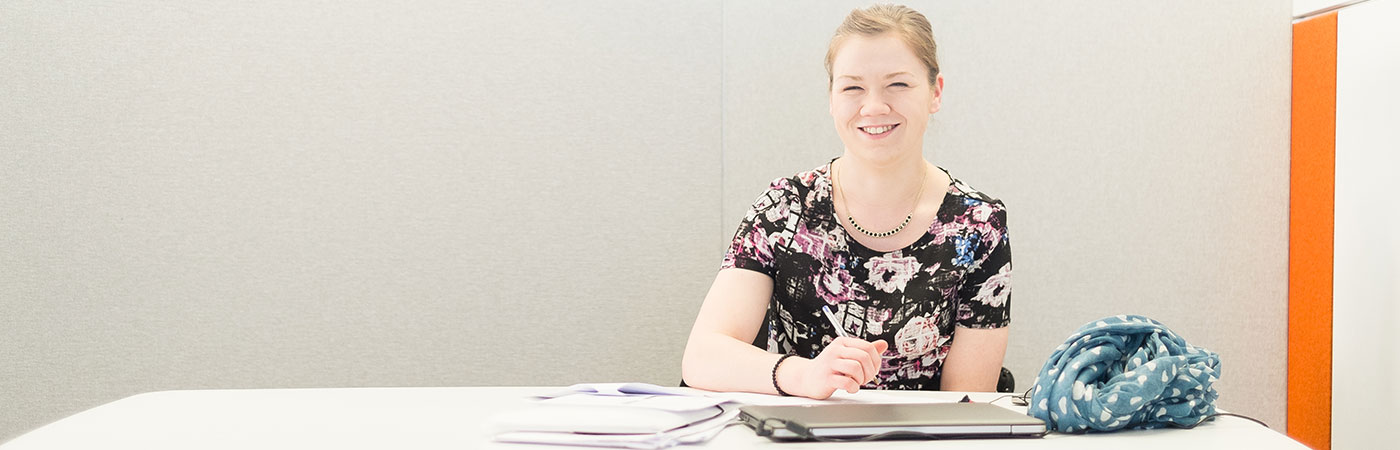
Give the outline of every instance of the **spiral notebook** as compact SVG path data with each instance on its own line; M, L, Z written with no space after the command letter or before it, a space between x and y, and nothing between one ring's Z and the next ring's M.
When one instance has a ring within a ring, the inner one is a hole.
M998 406L984 403L892 404L842 403L786 406L747 406L740 409L740 419L759 434L776 440L845 439L861 438L885 434L890 438L957 438L1040 437L1046 432L1046 424L1039 419Z

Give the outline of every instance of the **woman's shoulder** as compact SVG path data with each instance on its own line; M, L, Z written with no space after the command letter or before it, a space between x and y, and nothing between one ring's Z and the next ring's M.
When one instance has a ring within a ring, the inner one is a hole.
M777 178L771 181L768 188L756 198L750 210L750 219L757 218L761 212L767 220L777 222L794 214L805 216L813 213L813 207L829 197L829 179L826 175L829 166L824 165L814 169L800 172L791 176Z
M953 216L962 218L969 223L981 224L1004 230L1006 226L1006 207L1003 201L984 192L976 189L961 180L951 177L952 181L948 194L956 196L956 201L951 203L955 206L954 210L949 212Z
M820 192L830 182L827 173L829 166L825 164L816 168L799 172L790 176L776 178L771 181L768 188L762 196L776 202L781 201L792 203L808 200L814 192Z
M964 203L985 203L997 209L1005 210L1005 205L1003 201L971 186L962 180L956 178L949 175L951 180L950 193L951 193L964 199Z
M813 190L826 183L829 165L824 165L808 170L802 171L790 176L777 178L771 181L769 189L772 190L795 193L799 193Z

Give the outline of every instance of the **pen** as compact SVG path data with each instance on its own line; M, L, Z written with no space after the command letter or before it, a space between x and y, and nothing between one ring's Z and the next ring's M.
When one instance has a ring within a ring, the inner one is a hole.
M840 325L834 314L827 305L823 305L822 309L826 317L833 326L836 332L839 337L851 337Z
M827 305L823 305L822 310L827 319L834 327L836 332L839 337L851 337L849 333L844 330L840 325L834 314ZM882 360L888 360L896 357L895 356L887 355L881 355Z

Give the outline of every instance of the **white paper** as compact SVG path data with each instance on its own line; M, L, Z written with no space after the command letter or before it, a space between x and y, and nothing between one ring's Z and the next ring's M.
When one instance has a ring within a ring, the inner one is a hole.
M738 408L726 407L722 415L684 427L658 433L612 434L584 434L565 432L506 432L495 435L495 440L500 442L629 448L646 450L661 449L683 444L695 444L707 442L721 432L739 413Z

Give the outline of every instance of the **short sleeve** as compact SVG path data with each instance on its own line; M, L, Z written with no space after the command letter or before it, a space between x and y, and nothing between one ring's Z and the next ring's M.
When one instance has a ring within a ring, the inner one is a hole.
M779 245L782 245L782 231L792 207L788 178L774 181L767 190L756 199L739 226L723 259L720 269L739 268L765 273L771 277L775 276L775 257Z
M990 242L988 253L983 261L967 274L966 280L958 295L957 325L968 328L999 328L1008 325L1010 321L1010 310L1012 263L1010 242L1006 224L1004 208L998 207L985 223L977 224L985 230Z

